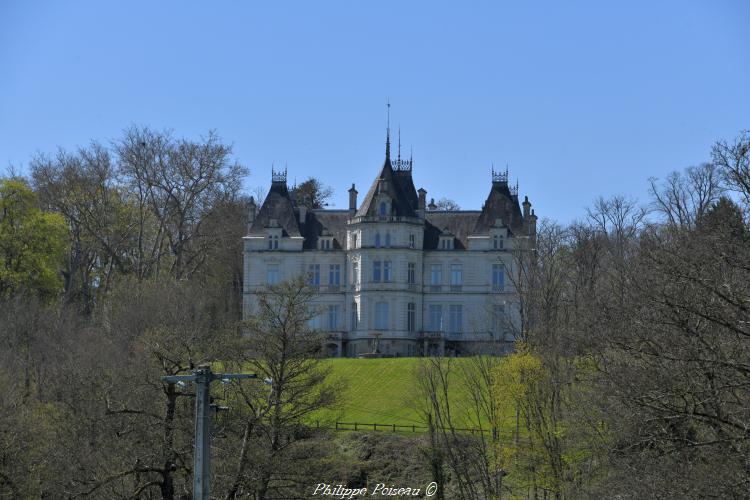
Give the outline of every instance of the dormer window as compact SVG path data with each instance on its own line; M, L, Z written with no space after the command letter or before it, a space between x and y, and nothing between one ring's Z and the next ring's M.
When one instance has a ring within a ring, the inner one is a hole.
M387 204L385 201L381 201L379 205L379 216L383 217L387 215Z
M493 249L496 250L500 250L504 249L504 239L503 235L501 235L497 234L493 236Z
M323 237L319 239L319 249L321 250L328 251L333 249L333 239L329 237Z
M277 235L273 235L273 234L268 236L268 249L271 250L275 250L279 248L279 236Z
M375 235L374 244L375 248L380 248L381 244L381 238L380 233L376 233Z
M452 250L454 245L453 246L453 242L454 238L451 236L441 236L439 242L439 249L442 250Z

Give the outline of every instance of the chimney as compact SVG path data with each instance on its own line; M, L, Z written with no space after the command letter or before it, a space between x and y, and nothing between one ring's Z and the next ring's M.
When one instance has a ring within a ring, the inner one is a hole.
M525 196L524 201L522 204L523 206L523 215L524 221L527 221L529 217L531 204L528 199L528 196Z
M256 216L257 207L255 202L254 197L251 196L248 205L248 218L247 229L249 233L252 226L255 220Z
M355 184L353 183L351 188L348 190L349 194L349 209L351 212L355 212L357 208L357 198L358 192L355 187Z
M429 209L427 210L433 211L437 209L437 205L435 203L434 198L431 198L430 203L427 208Z
M304 224L306 219L307 206L301 205L299 207L299 222L300 224Z
M529 235L533 237L537 236L536 235L536 229L537 217L535 214L533 209L532 209L530 214L529 231Z

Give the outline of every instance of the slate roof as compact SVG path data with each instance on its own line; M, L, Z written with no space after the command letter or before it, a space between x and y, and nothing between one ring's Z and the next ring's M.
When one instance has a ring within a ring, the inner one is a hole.
M414 183L413 183L411 170L394 170L394 176L399 184L401 190L410 206L415 212L418 208L418 195Z
M487 234L490 228L494 226L496 219L502 219L503 223L511 229L511 232L518 235L522 233L523 223L523 218L517 196L511 194L509 187L506 182L493 182L491 190L483 206L482 210L472 234Z
M487 235L498 218L516 235L522 234L524 223L517 195L511 192L506 182L495 181L481 210L437 211L426 211L423 249L437 249L440 235L446 232L454 236L454 249L468 249L468 236L473 235ZM304 236L303 249L316 249L321 235L331 235L334 239L333 249L343 249L346 238L346 224L351 214L348 210L308 210L305 223L299 224L299 207L295 206L284 181L273 181L271 188L250 230L250 234L263 234L273 218L283 230L284 236ZM418 196L409 170L393 170L388 149L386 149L386 158L380 173L375 179L355 216L377 216L377 208L374 201L380 189L381 181L385 181L385 192L390 196L394 215L415 217L418 206Z
M375 195L379 194L379 188L381 181L385 181L385 192L392 200L392 215L403 216L416 217L416 204L413 205L411 201L411 194L407 195L403 189L415 189L410 177L406 180L400 171L398 177L392 167L389 154L387 152L384 165L365 196L362 203L356 213L356 216L377 216L377 208L374 202ZM414 191L414 198L416 198L416 191Z
M274 181L250 229L250 234L263 234L265 228L270 226L271 219L275 219L283 231L283 236L299 236L301 235L298 223L298 215L293 204L285 181Z
M318 245L318 238L324 234L333 236L334 240L334 249L339 250L343 249L346 238L346 222L350 215L348 210L335 210L315 209L317 210L307 210L305 223L301 225L302 235L305 239L303 245L303 249L316 249Z
M426 217L425 230L423 244L423 249L438 249L439 237L446 229L455 236L454 243L454 248L459 249L468 249L468 235L473 234L473 230L481 213L480 211L435 211L426 213Z

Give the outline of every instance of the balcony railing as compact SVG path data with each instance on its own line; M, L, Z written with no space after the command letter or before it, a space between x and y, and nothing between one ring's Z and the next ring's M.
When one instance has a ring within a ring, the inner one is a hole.
M442 291L442 285L430 285L429 288L430 292L438 292Z
M422 224L423 222L420 218L416 217L400 216L395 216L391 215L385 216L375 215L377 216L365 216L355 217L349 220L346 224L355 224L365 222L398 222L407 223Z

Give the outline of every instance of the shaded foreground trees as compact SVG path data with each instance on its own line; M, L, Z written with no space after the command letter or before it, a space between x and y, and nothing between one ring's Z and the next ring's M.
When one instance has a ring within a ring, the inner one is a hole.
M305 427L304 419L311 411L332 405L334 389L325 383L327 372L316 359L322 342L307 326L312 294L303 283L284 283L265 296L260 315L248 325L248 338L239 337L236 322L214 312L210 295L201 284L182 281L139 282L132 280L119 283L108 297L109 304L99 323L79 315L75 310L20 298L5 304L0 313L0 381L2 385L0 435L0 497L109 498L191 498L194 416L192 387L163 382L161 376L187 372L199 363L220 361L224 366L257 373L270 382L250 381L233 385L214 384L214 399L230 406L230 412L216 416L219 425L215 443L214 492L227 498L263 498L281 495L301 496L309 485L316 462L308 462L316 435Z

